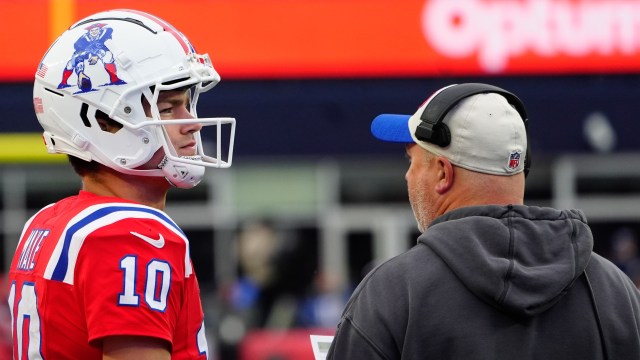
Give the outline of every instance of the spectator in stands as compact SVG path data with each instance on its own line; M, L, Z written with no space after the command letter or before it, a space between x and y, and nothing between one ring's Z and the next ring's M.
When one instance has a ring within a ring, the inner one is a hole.
M614 232L612 239L612 249L610 258L613 263L629 276L640 289L640 257L638 251L638 238L636 232L632 229L628 227L622 227Z

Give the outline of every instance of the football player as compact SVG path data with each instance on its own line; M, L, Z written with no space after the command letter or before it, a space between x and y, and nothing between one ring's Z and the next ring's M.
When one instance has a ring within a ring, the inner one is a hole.
M204 359L209 356L198 283L191 263L188 239L178 225L164 212L167 192L171 187L190 188L201 182L206 167L225 168L231 165L235 120L231 118L198 118L195 110L199 95L215 86L220 79L208 56L199 54L185 37L168 23L150 14L132 10L112 10L92 15L74 24L55 41L43 58L40 67L49 70L36 72L33 95L37 118L44 130L43 137L48 152L67 154L74 169L83 181L80 193L40 209L25 225L10 269L9 303L12 310L13 351L15 359ZM112 53L121 81L113 82L102 68L89 75L95 86L89 91L72 85L59 88L62 76L66 76L68 59L74 55L76 41L97 24L112 31L104 43ZM212 124L218 133L214 155L205 154L200 130ZM228 147L221 148L222 132L229 136Z

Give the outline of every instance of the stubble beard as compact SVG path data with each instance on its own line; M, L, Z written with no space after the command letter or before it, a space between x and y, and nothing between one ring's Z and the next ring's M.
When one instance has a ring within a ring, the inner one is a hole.
M426 192L420 188L409 191L409 197L414 216L417 222L418 228L421 233L425 232L434 217L434 214L431 205L426 196Z

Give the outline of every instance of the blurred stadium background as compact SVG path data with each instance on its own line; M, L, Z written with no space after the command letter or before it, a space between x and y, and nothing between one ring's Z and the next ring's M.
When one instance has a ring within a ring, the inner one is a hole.
M493 83L517 94L528 107L533 166L527 182L526 203L584 210L596 238L596 251L617 263L640 285L638 242L640 223L640 2L617 0L248 0L120 1L51 0L1 1L4 14L0 29L0 269L7 271L23 223L39 208L78 191L80 183L62 156L45 155L31 101L32 80L38 64L49 44L72 22L95 11L113 8L132 8L156 14L182 30L200 52L208 52L223 81L199 101L200 116L230 116L238 119L232 169L210 171L197 189L171 192L167 211L190 236L194 263L201 285L211 349L219 360L306 359L312 355L308 334L331 334L348 294L372 266L411 247L417 235L403 179L407 165L402 146L375 142L369 134L369 122L382 112L413 113L431 92L447 84L473 81ZM9 320L0 312L0 346L7 347Z

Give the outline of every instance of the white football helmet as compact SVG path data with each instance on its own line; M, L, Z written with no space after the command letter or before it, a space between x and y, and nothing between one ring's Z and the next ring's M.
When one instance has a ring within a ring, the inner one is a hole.
M48 152L69 154L87 161L96 161L122 173L146 176L165 176L175 187L192 188L202 179L205 167L225 168L231 166L235 128L235 118L197 118L196 107L200 93L211 90L221 79L213 67L208 55L198 55L185 36L169 24L153 15L134 10L112 10L92 15L74 24L53 43L43 58L35 75L34 92L34 106L37 117L44 130L43 135ZM216 139L205 139L215 143L215 156L205 155L200 131L195 134L197 156L178 156L162 125L170 124L216 125ZM156 103L161 91L191 87L191 115L196 119L161 120ZM123 126L115 134L101 130L95 115L100 111ZM143 170L137 168L146 164L161 147L166 156L157 169ZM151 106L151 117L146 116L142 103L143 97ZM226 146L222 146L224 132Z

